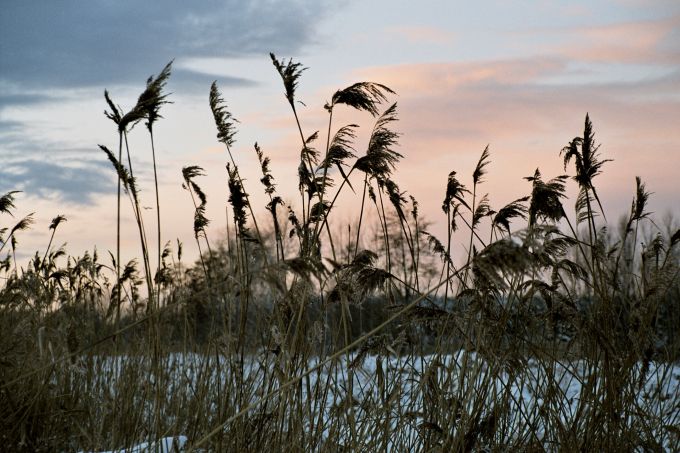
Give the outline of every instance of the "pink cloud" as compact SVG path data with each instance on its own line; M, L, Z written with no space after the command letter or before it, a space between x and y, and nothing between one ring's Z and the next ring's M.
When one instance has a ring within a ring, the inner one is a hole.
M652 204L658 212L673 208L680 215L674 198L680 188L674 173L680 166L680 133L675 124L680 116L680 100L677 96L680 80L677 75L660 79L628 84L551 86L542 83L543 78L560 73L566 66L557 59L539 58L500 62L450 63L367 68L361 71L357 78L379 81L395 89L399 94L402 140L401 149L405 157L396 177L402 186L421 200L424 213L440 222L440 205L448 172L455 169L466 184L484 146L489 143L492 158L488 181L480 190L490 192L493 206L498 207L529 192L529 184L522 179L539 166L546 178L565 173L558 153L572 138L582 134L584 116L588 111L595 125L596 140L602 144L603 158L613 158L597 181L610 216L614 219L628 208L636 176L640 175L655 193ZM573 198L569 203L568 210L572 210Z
M417 92L421 95L428 95L436 92L457 90L464 91L468 88L485 84L518 84L534 81L539 77L557 74L565 69L565 62L559 59L546 57L517 60L478 62L407 64L383 67L367 68L358 72L358 76L368 79L387 81L399 92Z
M561 47L558 51L565 56L576 60L598 62L639 63L676 63L680 61L680 48L672 40L680 31L680 14L672 17L656 20L619 23L601 26L576 28L571 31L569 43Z
M559 153L569 140L582 133L584 116L588 111L595 125L596 140L602 144L603 158L613 158L597 181L610 220L614 220L628 209L636 175L641 176L655 194L652 199L653 210L660 213L667 209L679 210L673 200L679 189L673 170L680 167L680 133L674 123L680 115L680 79L678 75L626 84L572 85L550 85L544 81L568 72L568 61L562 58L538 57L503 61L415 64L365 68L351 75L347 81L369 80L386 84L396 90L400 121L395 127L402 133L399 150L405 156L394 175L397 183L420 201L422 212L437 224L431 230L440 234L445 230L441 209L447 175L452 169L457 171L463 183L471 185L470 176L482 150L489 143L492 161L487 181L480 189L481 193L490 192L492 206L497 208L530 192L530 184L522 179L539 167L547 179L565 173ZM264 150L272 159L272 167L281 192L296 200L296 172L300 141L291 119L282 116L270 125L280 131L272 139L260 141ZM339 87L328 87L307 99L309 107L299 109L305 135L320 129L319 147L324 148L327 117L314 99L323 99ZM342 108L334 112L334 129L343 124L359 122L362 126L356 144L358 156L363 154L373 122L369 115ZM346 218L352 218L354 195L349 192L341 199L340 215L346 209ZM257 168L248 177L249 190L257 195ZM574 198L570 198L565 208L572 212ZM570 183L569 194L574 197L575 187Z

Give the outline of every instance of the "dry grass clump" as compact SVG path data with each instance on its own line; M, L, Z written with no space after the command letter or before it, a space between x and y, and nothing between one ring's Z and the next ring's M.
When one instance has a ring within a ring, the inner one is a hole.
M0 231L1 272L0 317L0 442L12 451L63 451L117 449L181 434L188 438L187 451L551 451L680 450L679 369L680 232L673 223L660 232L646 208L650 193L638 177L629 215L616 228L608 224L595 182L608 160L601 158L590 116L585 117L583 136L572 139L559 154L574 174L545 179L539 169L526 178L528 195L499 208L481 191L491 165L491 151L484 149L468 180L452 170L442 192L447 231L443 240L430 233L415 201L391 179L400 162L397 105L389 102L394 92L380 83L360 82L335 92L324 108L329 117L326 136L304 130L296 110L303 65L271 57L299 132L298 203L287 203L278 193L272 163L258 144L253 147L262 172L258 177L268 201L264 217L257 219L246 186L234 156L238 124L214 82L208 96L219 140L226 147L229 220L227 240L209 241L206 194L199 185L204 168L188 164L181 177L194 206L194 234L200 259L194 264L182 263L182 244L162 243L157 189L155 249L148 239L127 136L138 122L146 120L156 174L153 127L169 97L164 91L172 65L149 79L134 108L126 113L104 93L119 142L117 153L102 145L119 181L119 195L127 193L139 233L141 258L122 264L118 250L105 265L96 252L76 258L51 245L64 216L53 219L48 246L23 268L16 264L17 236L32 223L31 215ZM367 144L357 143L357 124L335 125L332 115L337 108L351 108L374 121ZM349 227L333 219L337 198L348 189L356 192L359 222ZM567 213L565 189L573 178L579 189L574 213ZM0 214L13 213L16 191L0 197ZM455 255L452 240L458 230L466 232L464 255Z

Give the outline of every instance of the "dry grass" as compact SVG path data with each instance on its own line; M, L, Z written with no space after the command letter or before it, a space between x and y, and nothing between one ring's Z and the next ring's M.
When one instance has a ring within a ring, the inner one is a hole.
M201 260L191 265L182 263L182 245L161 247L159 220L156 244L158 264L152 263L127 138L136 122L146 120L153 151L153 127L168 96L163 92L171 65L149 81L136 106L126 114L106 96L119 141L118 156L102 145L130 202L139 231L141 260L122 264L117 253L108 266L95 253L77 258L51 246L63 215L54 219L47 248L22 269L14 261L18 235L32 223L30 216L0 231L4 284L0 290L0 443L12 451L67 451L121 448L170 436L187 435L189 450L216 451L616 451L680 450L680 367L674 364L680 350L680 251L680 230L656 231L645 206L650 194L638 178L631 211L618 230L608 224L595 182L604 167L588 115L582 136L571 140L562 152L566 172L572 162L579 191L574 214L565 213L566 174L546 181L538 169L528 179L532 193L496 210L481 192L492 153L485 148L467 186L459 173L452 171L442 194L448 232L444 241L430 234L414 200L394 184L391 177L399 163L396 104L388 104L393 92L383 85L363 81L336 92L327 106L328 135L306 134L295 110L303 66L272 57L300 134L299 205L289 207L278 194L269 159L256 144L262 187L269 200L259 224L232 151L237 125L215 83L210 89L210 107L230 162L226 179L233 222L225 241L210 241L206 232L206 197L198 183L202 167L185 166L182 180L195 205L194 233ZM333 110L347 107L370 114L376 120L367 144L355 143L357 125L334 125ZM356 188L359 223L345 230L332 216L337 197L349 187ZM468 231L465 256L453 256L452 237L458 227ZM12 214L16 192L0 197L0 213ZM365 224L375 218L373 231Z

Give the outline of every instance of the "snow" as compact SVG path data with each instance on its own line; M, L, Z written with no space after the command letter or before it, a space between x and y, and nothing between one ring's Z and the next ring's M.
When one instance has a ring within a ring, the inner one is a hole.
M178 453L182 452L185 445L188 439L184 436L179 436L175 437L167 437L155 442L144 442L128 449L103 451L101 452L86 452L89 453ZM81 453L87 453L85 452L78 452Z
M491 414L496 401L503 400L508 402L504 417L511 425L512 436L517 439L536 438L550 451L554 448L556 423L577 428L583 423L580 417L589 412L593 399L599 397L603 379L601 370L592 378L592 364L577 360L564 362L528 360L519 368L513 368L512 364L491 363L474 352L459 351L458 353L420 356L392 356L368 355L359 361L354 354L341 361L326 365L310 374L308 384L300 386L306 399L308 387L314 394L317 383L321 387L328 385L328 393L320 405L315 405L315 419L320 415L326 420L343 420L345 404L351 398L358 430L370 437L376 428L371 421L374 417L369 408L381 403L386 395L399 406L400 416L388 422L391 433L398 434L399 446L386 446L391 451L398 451L406 445L417 446L422 440L422 425L431 422L425 397L432 382L446 399L467 401L459 408L464 411L469 410L482 399ZM645 369L641 363L631 369L625 391L635 391L634 406L651 417L649 421L659 433L659 441L667 451L673 451L678 441L667 433L661 434L661 427L675 426L680 417L680 364L652 363ZM241 368L236 360L228 357L172 354L165 359L164 367L168 399L190 391L199 383L216 388L235 378L235 372ZM280 384L272 371L277 365L277 358L269 354L248 357L243 367L243 378L250 388L258 389L249 398L255 403L266 389L276 389ZM125 450L113 450L119 453L180 452L188 441L186 436L175 436L150 443L146 442ZM106 364L99 368L107 372L108 391L114 391L115 381L124 371L126 359L100 358ZM348 429L334 434L336 442L345 443L352 433ZM145 359L137 357L128 361L142 367ZM557 420L544 417L546 409L558 415ZM312 359L307 366L314 367L319 363L319 359ZM333 435L325 430L323 438L328 439ZM144 406L150 413L154 410L151 406Z

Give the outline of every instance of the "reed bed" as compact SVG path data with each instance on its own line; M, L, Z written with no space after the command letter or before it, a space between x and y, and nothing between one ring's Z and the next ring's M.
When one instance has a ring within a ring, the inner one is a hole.
M164 91L173 65L150 77L135 106L126 113L106 91L107 116L114 123L118 149L100 145L118 180L118 248L104 260L95 252L76 258L52 244L63 216L53 219L47 246L23 267L16 262L17 237L34 222L31 214L0 231L0 274L0 443L11 451L328 451L680 451L680 231L672 221L662 230L646 209L650 191L638 177L629 213L615 225L608 219L595 183L609 159L603 158L588 114L582 132L554 154L563 161L565 174L546 179L538 169L526 179L528 195L496 208L483 190L493 152L484 148L475 168L452 170L442 190L442 216L447 226L446 237L435 237L413 198L392 180L400 162L397 103L389 86L363 81L336 91L320 112L329 118L326 132L306 131L297 113L303 65L271 55L275 75L280 77L299 137L298 200L290 205L277 190L277 177L265 152L256 143L253 150L261 166L260 184L247 187L234 151L238 123L215 82L207 91L219 142L224 145L228 199L220 200L228 211L227 238L208 237L207 196L199 184L205 169L191 163L178 176L194 205L195 264L182 262L183 243L163 242L153 128L170 96ZM153 157L157 231L148 233L127 137L144 121ZM120 255L120 212L131 208L139 234L140 258L123 264ZM367 142L357 143L357 124L335 124L335 110L350 109L373 122ZM355 197L358 222L348 227L334 217L339 195ZM6 221L15 209L16 191L0 197L0 213ZM263 190L269 202L264 206L252 206L248 191ZM566 200L567 184L577 186L577 200ZM457 253L453 238L463 236L465 253Z

